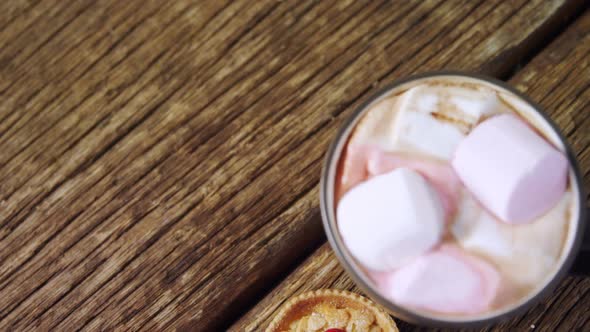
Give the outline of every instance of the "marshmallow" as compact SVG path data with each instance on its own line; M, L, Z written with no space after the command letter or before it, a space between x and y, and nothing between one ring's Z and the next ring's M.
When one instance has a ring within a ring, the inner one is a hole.
M494 93L459 87L439 86L417 86L406 91L401 97L399 104L399 111L394 125L392 146L393 150L402 151L416 151L445 160L450 160L456 147L463 138L465 133L478 123L484 117L490 115L503 108Z
M398 97L389 97L384 99L380 100L369 106L369 109L356 125L352 133L349 141L349 145L368 145L377 146L388 151L392 140L392 130L396 115L396 106L398 102Z
M446 213L447 221L454 215L462 186L460 181L451 167L436 160L430 160L422 158L418 158L398 153L388 153L376 146L368 145L353 145L349 144L346 149L343 159L342 167L336 192L337 199L341 198L343 194L351 188L359 183L377 175L387 173L397 168L403 167L411 169L419 173L427 179L434 187L438 193Z
M373 149L367 152L368 159L367 162L367 169L369 177L389 172L397 168L403 167L411 169L419 173L427 179L438 192L448 220L454 215L460 196L462 185L459 179L450 165L433 160L429 160L422 158L411 157L397 153L386 153L379 149Z
M398 304L414 308L449 314L471 314L480 313L488 310L496 298L500 285L500 275L493 266L478 258L467 254L462 250L452 245L444 245L440 248L424 255L395 271L384 273L371 273L370 277L374 280L378 290L386 297Z
M526 223L543 214L556 204L562 196L566 188L568 162L564 155L553 147L515 116L506 114L493 117L477 126L458 146L452 164L455 170L467 188L481 201L483 205L502 220L509 223Z
M373 177L366 181L359 184L348 191L339 202L337 208L337 218L339 230L345 244L355 258L366 267L378 271L388 270L399 267L425 252L437 244L442 236L444 221L444 210L437 194L422 176L411 170L404 168L399 168L391 172Z
M395 133L394 140L392 143L394 150L410 152L414 151L445 160L449 160L456 147L464 137L460 130L452 125L438 121L432 115L405 111L401 111L398 116L393 132Z
M425 114L437 114L441 122L445 122L454 125L467 131L477 124L483 118L489 116L499 111L504 108L494 92L490 91L483 91L476 88L467 88L456 86L426 85L421 85L410 89L405 93L400 106L403 110Z
M542 282L548 276L555 267L560 256L567 227L569 211L571 204L571 193L567 192L558 203L548 213L531 223L519 225L511 225L501 222L478 205L473 199L466 195L459 207L457 216L451 228L452 233L462 248L489 258L508 279L518 286L534 286Z
M337 184L336 192L336 196L338 200L351 188L361 182L366 180L368 176L367 171L367 162L368 156L372 148L364 145L358 146L350 143L346 148L342 161L340 173Z
M469 89L455 87L453 88L448 88L446 92L448 97L449 104L449 108L443 108L443 115L457 121L462 121L467 124L470 129L477 125L481 120L505 109L497 97L495 93L476 91Z

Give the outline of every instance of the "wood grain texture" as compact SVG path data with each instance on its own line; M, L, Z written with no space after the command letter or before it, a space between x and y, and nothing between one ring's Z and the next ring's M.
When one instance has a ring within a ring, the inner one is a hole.
M588 12L557 39L510 79L510 83L531 97L542 105L568 138L579 160L586 188L590 188L590 12ZM347 276L337 260L328 244L324 244L300 266L232 327L231 331L260 331L267 325L282 304L292 296L308 290L323 288L347 289L362 293ZM584 331L590 330L590 277L566 277L552 295L523 315L497 325L482 329L481 331ZM428 330L397 320L402 331L415 331Z
M0 330L86 330L187 328L197 330L223 329L324 240L317 216L317 184L322 155L338 127L362 99L396 76L438 68L457 68L504 76L539 47L582 7L583 1L347 1L112 1L7 1L0 4L0 177Z

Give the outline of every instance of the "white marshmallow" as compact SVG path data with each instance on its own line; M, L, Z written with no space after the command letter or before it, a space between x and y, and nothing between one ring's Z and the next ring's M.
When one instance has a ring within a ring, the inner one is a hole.
M504 107L494 93L490 93L476 92L469 89L457 88L453 88L448 91L450 103L456 107L455 111L458 116L457 120L461 119L471 127L475 126L484 118L500 112ZM450 115L451 117L455 118L455 116Z
M457 126L465 125L468 129L476 125L484 117L489 116L498 112L504 108L494 92L490 91L481 91L474 88L469 89L457 86L422 85L413 88L404 93L403 98L400 105L400 109L424 114L437 114L441 116L441 122L448 122Z
M571 203L571 193L567 192L558 204L546 214L529 224L511 225L501 222L482 208L471 198L467 194L464 198L455 221L450 229L463 249L488 257L506 277L518 285L533 286L544 280L556 266L562 250L562 240L564 239L568 221L568 213Z
M440 241L442 235L445 216L444 210L438 194L420 174L405 168L398 168L390 172L374 177L357 185L344 194L337 207L337 219L340 232L347 247L355 258L364 265L373 270L382 271L396 268L404 264L433 247Z
M395 134L393 144L394 149L399 151L412 152L414 151L445 160L450 160L455 148L464 137L460 130L454 126L437 120L432 115L401 110L397 118L393 132Z
M402 95L398 105L399 111L394 124L392 146L394 150L405 151L416 151L445 160L450 160L456 147L463 138L465 133L478 123L482 118L499 111L502 107L495 94L491 92L485 93L477 90L458 87L438 86L418 86L408 90Z
M364 116L359 121L352 133L349 141L349 145L355 145L359 146L370 145L380 147L381 149L388 150L391 148L392 134L392 130L396 115L396 110L395 106L398 102L398 97L390 97L385 99L381 100L370 106L370 108Z

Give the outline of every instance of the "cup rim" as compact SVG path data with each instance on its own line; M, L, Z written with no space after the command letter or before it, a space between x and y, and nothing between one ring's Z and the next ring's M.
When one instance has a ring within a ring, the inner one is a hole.
M368 296L381 305L389 312L395 316L409 322L432 327L464 327L471 328L480 327L521 314L552 292L571 268L581 245L585 229L586 212L585 205L585 193L578 163L566 138L556 124L549 117L541 106L507 83L485 75L459 71L444 70L421 73L398 79L378 90L361 103L340 128L328 149L324 159L320 181L320 207L323 227L329 242L337 258L347 273L353 280ZM559 269L538 293L509 310L490 317L471 319L460 318L447 320L424 316L417 312L409 310L388 300L373 289L368 279L355 263L353 258L346 248L339 234L334 213L334 190L336 170L344 147L356 122L371 104L397 87L410 82L427 78L441 77L442 76L454 76L478 80L497 86L510 92L532 107L544 120L551 128L558 137L563 146L572 170L578 191L579 208L576 231L571 247Z

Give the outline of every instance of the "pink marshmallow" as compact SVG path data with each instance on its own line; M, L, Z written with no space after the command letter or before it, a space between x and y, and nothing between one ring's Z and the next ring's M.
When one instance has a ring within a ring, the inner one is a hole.
M478 258L467 254L462 250L452 245L444 245L437 250L424 255L395 271L385 273L381 272L370 272L370 276L374 281L379 291L386 297L400 305L447 314L472 314L484 312L490 308L498 293L501 279L499 274L493 266Z
M447 220L455 214L456 208L461 195L462 184L452 168L445 163L441 163L433 160L429 160L422 158L413 158L409 156L397 153L387 153L378 149L372 149L368 154L367 169L369 176L379 175L401 167L409 168L419 173L427 179L434 187L439 195L446 212Z
M379 147L371 145L349 145L346 150L343 161L341 174L336 193L338 199L352 187L375 176L383 174L402 167L411 169L419 173L431 183L437 192L445 210L446 220L448 221L455 214L457 205L461 195L462 185L453 168L444 163L429 159L413 157L399 153L391 153L383 151Z
M542 138L523 121L512 115L500 115L490 118L479 125L458 145L452 162L454 169L465 185L488 210L507 223L527 223L551 209L560 199L566 190L568 161L565 156Z
M346 193L349 189L363 181L364 181L368 178L367 169L367 161L368 157L376 147L365 145L357 145L349 144L346 149L342 158L343 158L336 194L337 199L340 199L344 193Z

